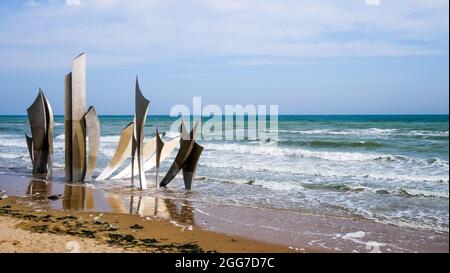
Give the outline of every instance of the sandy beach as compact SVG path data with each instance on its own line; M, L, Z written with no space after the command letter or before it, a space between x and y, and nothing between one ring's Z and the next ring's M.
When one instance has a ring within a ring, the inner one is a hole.
M117 253L126 252L125 248L113 247L100 243L96 240L67 235L59 235L48 233L37 233L18 227L26 223L22 220L18 220L14 218L1 216L0 219L0 247L2 253L68 253L72 252L95 253Z
M82 211L77 209L71 210L51 210L34 209L24 204L23 198L15 196L9 196L0 200L0 252L92 252L96 253L101 252L145 252L160 253L175 252L179 253L232 252L260 253L265 252L293 252L288 247L221 233L204 230L194 225L182 225L164 219L143 217L139 215L105 212Z

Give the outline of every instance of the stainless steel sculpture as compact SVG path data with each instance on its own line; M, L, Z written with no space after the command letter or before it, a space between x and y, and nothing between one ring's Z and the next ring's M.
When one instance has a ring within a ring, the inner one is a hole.
M30 158L33 165L33 150L32 137L31 137L26 134L25 134L27 145L30 157Z
M162 140L159 135L158 129L156 127L156 142L155 161L156 170L155 179L155 184L157 188L158 186L158 178L159 174L160 162L162 150L164 146L164 142ZM145 166L144 167L145 169Z
M49 103L41 89L39 89L39 92L34 102L27 110L28 117L32 136L26 135L26 139L29 153L33 165L33 169L32 173L36 175L40 174L44 174L46 175L51 174L52 164L53 142L53 128L54 124L53 117L53 112Z
M106 179L119 167L121 166L123 162L127 159L131 151L131 144L133 135L134 127L134 122L130 122L122 131L117 148L111 160L108 165L96 179L98 181Z
M156 136L147 142L144 146L144 170L145 172L155 167L156 165ZM166 159L177 146L181 137L176 137L164 144L163 148L160 155L160 162ZM112 177L113 180L118 179L123 179L131 177L131 164L130 164L117 174ZM135 177L138 171L137 167L135 166L134 168ZM136 159L134 164L136 165Z
M92 175L96 165L97 157L99 151L100 131L100 127L99 120L94 107L92 105L88 110L85 116L89 148L87 163L86 172L84 180L88 181L92 179Z
M196 131L198 126L198 121L188 136L186 129L184 128L184 123L182 120L181 127L181 133L180 148L176 157L172 165L166 175L163 179L159 185L162 187L164 187L172 181L182 168L183 169L183 173L185 188L190 190L198 161L201 153L203 149L203 147L196 143L195 140Z
M44 94L44 100L46 108L46 114L48 118L48 133L47 131L49 149L48 158L48 175L50 176L52 175L53 163L53 138L54 122L54 118L53 111L50 104L48 100Z
M198 161L203 150L203 147L196 143L194 143L194 145L190 154L182 168L183 176L185 187L186 189L191 190L192 181L195 175L196 170Z
M139 175L139 170L138 166L137 161L138 160L134 159L134 164L130 164L112 178L113 179L117 179L130 178L132 174L132 172L135 177ZM154 137L144 144L143 153L143 162L145 162L155 153L156 147L156 137ZM133 173L132 171L132 165L134 169ZM144 167L144 171L145 173L145 169Z
M86 55L83 52L72 61L72 72L65 76L65 181L81 182L89 179L95 166L98 149L99 127L95 124L99 122L94 108L90 108L91 113L86 113ZM91 133L89 138L92 151L89 151L89 159L90 157L89 167L86 161L86 114L90 123L89 125Z
M160 154L160 157L158 161L161 162L165 160L172 152L178 145L180 141L180 137L178 136L165 143ZM157 162L156 155L155 153L150 159L145 162L144 167L145 171L147 171L155 167Z
M135 123L134 134L132 143L131 160L132 165L131 168L132 173L131 176L131 182L134 187L134 158L136 154L139 174L140 189L147 189L147 186L145 178L145 172L143 166L144 162L143 155L143 150L144 132L145 120L146 120L149 102L143 95L139 87L138 77L136 78L135 97Z

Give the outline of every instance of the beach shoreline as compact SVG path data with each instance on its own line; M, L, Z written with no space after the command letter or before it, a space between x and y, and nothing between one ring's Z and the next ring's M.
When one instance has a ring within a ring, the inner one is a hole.
M205 230L194 224L185 223L181 224L173 220L169 220L158 217L143 217L138 214L127 214L96 210L84 209L76 205L72 208L57 209L49 207L44 208L38 207L44 203L54 202L60 199L67 204L75 200L67 201L60 195L43 195L28 193L31 199L26 196L13 196L4 194L0 201L0 252L91 252L95 253L104 252L121 253L125 252L174 253L230 252L253 253L264 253L291 252L295 251L285 246L217 232ZM0 181L14 181L18 184L25 178L0 175ZM33 206L33 202L39 203L37 208ZM78 190L86 187L82 186L78 187L74 186ZM7 183L2 183L3 187ZM32 190L28 187L28 191Z
M34 211L30 208L18 203L18 197L8 197L0 200L0 242L1 252L104 252L121 253L125 252L176 253L229 252L248 252L253 253L276 252L290 252L286 247L228 235L203 230L196 227L186 228L175 226L165 220L147 220L135 215L128 215L112 213L73 211Z
M9 197L0 201L0 207L10 206L22 214L34 213L38 218L51 214L54 222L56 218L71 215L91 222L78 224L94 227L92 221L96 216L113 225L117 222L123 223L123 234L128 235L142 232L144 237L137 237L136 242L141 239L156 239L159 243L161 238L169 239L171 243L197 245L202 251L233 252L448 252L448 233L412 229L379 223L365 219L350 217L336 217L312 214L307 212L295 212L248 207L229 206L212 204L194 204L185 198L171 199L157 197L156 193L129 197L131 189L102 190L96 189L89 185L70 185L59 182L49 182L33 180L29 177L9 175L0 175L0 190L4 190ZM155 251L136 246L129 246L124 251ZM109 247L108 242L109 234L102 234L100 241L105 247ZM134 224L147 226L144 231L130 229ZM183 251L176 248L169 250L167 248L163 251L178 252ZM29 230L33 222L21 226ZM119 248L118 252L122 252L123 245L111 245ZM154 225L163 225L158 230ZM167 236L168 229L172 231L171 235Z

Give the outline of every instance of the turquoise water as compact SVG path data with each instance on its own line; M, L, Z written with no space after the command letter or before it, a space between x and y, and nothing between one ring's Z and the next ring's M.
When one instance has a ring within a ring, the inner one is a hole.
M205 148L200 161L193 192L190 197L194 202L217 203L298 211L306 211L318 214L356 216L392 224L419 229L427 229L448 232L449 156L449 115L393 115L389 116L279 116L277 141L253 140L227 141L223 140L199 141ZM22 174L31 172L31 163L28 156L24 135L29 129L26 116L0 116L0 172ZM133 116L101 116L101 148L95 176L104 168L114 152L120 130L132 120ZM157 125L160 131L166 132L164 139L168 140L177 133L168 131L175 119L167 116L149 116L145 131L147 140L153 136ZM64 118L58 115L55 119L55 167L60 170L64 165ZM147 194L156 194L176 196L184 192L182 182L178 179L169 185L170 191L150 189ZM129 185L129 181L102 181L91 183L100 188L106 188ZM162 164L162 175L168 169L176 153ZM154 175L154 169L146 173L150 181Z

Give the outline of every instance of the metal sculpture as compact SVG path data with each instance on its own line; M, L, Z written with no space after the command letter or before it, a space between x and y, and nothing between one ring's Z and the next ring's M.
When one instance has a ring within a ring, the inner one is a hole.
M98 150L98 139L100 135L97 116L93 107L89 108L90 112L86 113L86 54L82 53L72 61L72 72L65 76L65 181L82 182L91 177L96 161ZM88 163L86 159L87 150L86 152L86 114L89 121L88 127L90 146Z
M42 90L40 88L38 94L32 105L27 110L28 117L31 131L31 136L25 135L29 153L33 165L33 169L32 173L35 175L51 175L52 169L53 139L53 131L54 121L52 109Z
M130 178L132 173L135 176L138 176L139 170L137 162L135 158L134 163L134 164L130 164L126 167L120 172L113 177L111 178L113 179L117 179ZM143 162L145 162L155 153L156 147L156 137L155 137L151 139L146 143L145 144L143 150ZM132 165L133 165L134 171L132 172ZM145 168L144 171L145 173Z
M192 181L195 175L196 170L198 161L199 161L200 156L204 148L197 143L194 143L194 145L190 154L182 168L183 177L185 186L186 189L191 190Z
M147 142L144 146L144 172L148 171L156 166L157 143L158 139L154 137ZM159 162L164 161L177 146L179 142L180 137L176 137L165 143L161 152ZM113 180L131 178L131 164L130 164L117 174L110 179L114 179ZM108 175L107 177L103 176L98 178L98 180L103 180L110 176ZM134 172L136 177L138 171L137 167L134 166L135 170ZM158 134L159 139L161 134ZM136 166L136 159L135 164Z
M184 123L182 120L181 125L181 133L180 148L176 157L172 165L166 175L160 183L160 187L164 187L172 181L176 176L180 170L183 170L183 173L185 188L189 190L191 189L192 181L200 155L203 149L203 147L196 143L195 140L196 131L198 126L198 121L188 136L186 129L184 128Z
M160 137L158 131L157 127L156 130L156 142L155 161L156 170L155 179L155 186L158 187L158 180L160 164L162 150L164 146L164 143ZM145 166L144 167L145 169Z
M180 137L178 136L167 142L164 145L159 156L159 161L156 157L156 152L150 159L145 162L144 167L145 171L147 171L157 166L156 162L161 162L165 160L172 152L178 145L180 141ZM157 178L158 180L158 175L159 171L157 168Z
M150 102L143 95L139 87L138 77L136 78L135 97L135 125L133 139L132 143L131 160L131 171L132 173L131 178L131 182L134 187L134 158L136 154L139 176L140 189L147 189L147 186L145 178L145 172L143 166L144 162L143 153L144 130L145 122L147 115L148 107Z
M85 116L89 148L85 178L83 178L87 181L91 180L96 164L98 152L99 152L100 128L99 120L94 107L92 105L88 110Z
M130 122L122 131L117 148L111 160L108 165L96 179L98 181L106 179L119 167L123 164L123 163L128 157L131 151L131 143L133 135L134 127L134 122Z
M33 165L33 150L32 137L31 137L26 134L25 134L27 145L30 157L30 158Z
M54 121L54 117L52 108L47 98L43 95L44 100L47 119L47 128L48 148L49 152L48 153L48 173L47 171L48 176L52 176L53 162L53 139Z

